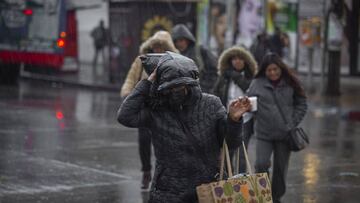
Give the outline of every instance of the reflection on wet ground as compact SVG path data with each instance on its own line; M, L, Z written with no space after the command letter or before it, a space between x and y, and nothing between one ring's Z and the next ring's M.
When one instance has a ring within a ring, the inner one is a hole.
M38 202L70 203L95 202L138 203L147 201L148 192L140 192L140 163L138 155L137 134L136 130L123 127L116 122L116 112L121 102L117 92L92 91L80 89L62 87L55 84L51 86L47 83L23 82L18 87L0 86L0 203L17 202L21 203ZM288 189L283 202L304 202L308 203L325 202L358 202L360 198L360 161L357 156L360 151L360 122L347 120L343 115L350 109L360 109L359 87L353 94L346 92L339 98L327 98L317 95L310 95L309 111L304 121L303 125L311 137L311 145L307 150L293 154L289 168L288 179ZM251 160L254 161L254 141L249 146Z

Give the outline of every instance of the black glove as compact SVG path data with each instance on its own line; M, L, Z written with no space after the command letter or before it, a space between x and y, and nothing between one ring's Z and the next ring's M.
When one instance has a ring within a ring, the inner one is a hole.
M140 58L142 62L142 65L146 73L149 75L154 71L157 66L157 65L159 61L160 57L161 57L165 54L153 54L153 53L151 54L141 55Z

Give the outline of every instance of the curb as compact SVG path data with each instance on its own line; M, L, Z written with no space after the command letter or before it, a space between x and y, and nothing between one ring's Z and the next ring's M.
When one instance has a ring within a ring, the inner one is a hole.
M21 73L20 78L22 80L34 80L47 82L52 83L59 83L68 86L78 87L90 89L95 90L102 90L118 92L120 91L120 87L119 85L103 84L95 84L70 80L65 79L56 77L57 76L50 76L38 74L30 73Z

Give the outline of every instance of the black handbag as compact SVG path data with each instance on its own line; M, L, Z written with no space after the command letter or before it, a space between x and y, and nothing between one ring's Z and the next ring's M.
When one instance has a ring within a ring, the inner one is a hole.
M309 139L307 135L304 130L300 127L296 127L290 131L288 136L287 137L287 141L289 145L290 150L293 151L299 151L307 147L308 144L309 146Z
M296 128L291 129L288 134L286 138L286 140L291 151L297 152L298 151L302 150L308 146L310 142L309 143L309 138L308 136L303 129L304 128L298 127L294 127ZM274 94L272 94L274 98L275 103L286 125L288 123L282 110L280 107Z

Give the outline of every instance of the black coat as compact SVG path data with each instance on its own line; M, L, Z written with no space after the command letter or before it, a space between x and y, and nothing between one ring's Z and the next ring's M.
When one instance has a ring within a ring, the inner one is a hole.
M240 145L241 139L237 132L241 131L241 122L234 122L228 119L226 111L219 98L208 94L202 93L198 85L191 85L190 97L181 109L175 110L169 108L165 105L154 109L144 105L145 101L149 98L150 89L153 84L146 80L142 80L124 101L121 106L118 112L118 121L122 124L129 127L145 127L150 128L153 133L152 137L156 159L156 163L155 172L150 197L150 202L163 203L190 202L197 202L195 187L201 184L210 182L215 180L214 176L219 172L219 157L223 139L226 138L230 148L234 148ZM158 68L158 73L162 74L158 77L160 82L159 89L171 85L171 81L176 81L188 72L185 68L194 66L190 60L178 62L174 59L163 63ZM173 74L181 74L174 79L166 81L165 78L172 78Z

